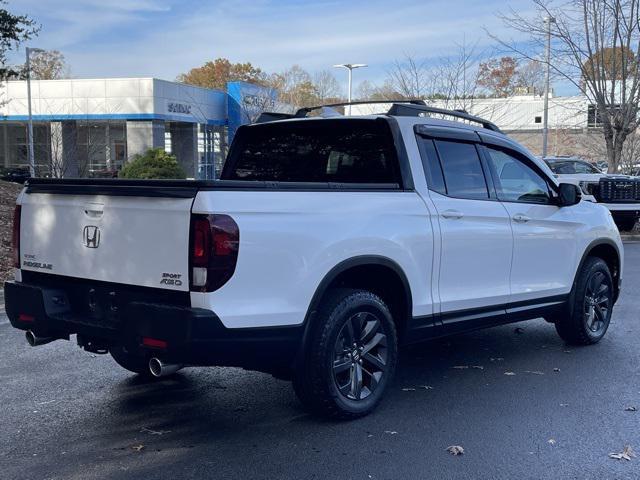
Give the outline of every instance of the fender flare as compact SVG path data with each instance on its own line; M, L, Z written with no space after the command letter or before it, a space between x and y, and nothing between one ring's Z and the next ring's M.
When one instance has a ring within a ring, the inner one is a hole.
M616 252L618 263L618 269L620 269L621 254L617 244L612 240L608 238L601 238L595 240L588 244L583 253L577 268L574 279L570 296L571 300L571 306L573 303L575 288L578 278L586 260L594 248L601 245L607 245L613 248ZM620 281L619 272L617 277L613 274L616 272L611 272L614 282L614 297L613 304L617 301L620 291Z
M300 351L302 351L307 342L313 322L321 301L332 282L341 274L352 268L362 266L382 266L392 269L398 276L403 286L408 314L410 318L412 314L412 296L409 282L403 270L398 263L391 259L380 255L360 255L342 261L333 267L323 278L316 289L307 310L303 323L303 331Z

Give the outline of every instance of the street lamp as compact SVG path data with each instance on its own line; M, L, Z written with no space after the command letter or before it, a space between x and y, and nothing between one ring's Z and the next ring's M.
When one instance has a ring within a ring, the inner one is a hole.
M34 148L33 141L33 127L32 114L31 91L31 74L30 57L31 53L37 53L44 52L44 49L26 47L26 72L27 80L28 114L28 126L27 130L28 156L30 176L35 177L35 171Z
M351 103L352 97L352 71L358 68L367 67L367 64L337 64L332 66L336 68L343 68L348 69L349 73L348 74L348 102ZM348 105L348 115L351 116L351 105Z
M543 139L542 156L544 159L547 155L548 139L548 105L550 85L550 58L551 36L551 24L556 22L554 17L548 16L543 20L547 27L546 51L545 55L546 59L545 84L544 93L543 122Z

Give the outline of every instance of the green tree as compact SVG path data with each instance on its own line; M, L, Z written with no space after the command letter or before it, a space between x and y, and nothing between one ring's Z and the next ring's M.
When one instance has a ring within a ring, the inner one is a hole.
M15 15L11 13L6 9L1 7L7 4L5 0L0 0L0 79L17 76L20 72L6 64L8 52L17 48L21 43L30 39L39 32L40 26L32 19L26 15Z
M194 68L178 76L177 81L206 88L226 90L228 82L235 81L242 81L265 85L267 75L259 68L254 66L250 63L231 63L227 58L218 58L213 61L209 61L200 67Z
M127 179L186 179L186 174L179 165L175 156L167 153L161 148L149 149L144 155L136 155L133 160L127 163L120 172L119 177Z

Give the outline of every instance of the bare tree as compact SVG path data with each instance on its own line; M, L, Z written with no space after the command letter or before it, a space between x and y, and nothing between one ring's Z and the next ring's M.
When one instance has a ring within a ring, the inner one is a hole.
M273 74L269 77L268 84L278 92L280 101L287 104L300 107L316 105L318 103L317 94L311 75L305 70L298 65L293 65L292 67L280 73Z
M57 50L52 50L48 51L39 51L32 54L30 60L31 74L33 79L46 80L68 78L70 74L69 68L62 53Z
M525 89L527 93L534 94L542 94L544 87L544 64L537 59L535 60L528 60L526 63L518 65L516 72L516 85L521 88Z
M391 81L387 78L382 85L376 85L367 80L364 80L357 85L355 98L358 100L387 100L400 99L404 96L396 91L393 86Z
M425 60L420 60L413 56L406 54L404 60L395 60L391 68L388 72L388 80L393 90L399 93L401 97L411 99L421 99L426 97L433 92L432 80L433 78Z
M327 70L323 70L315 73L313 76L313 85L314 85L317 97L319 103L337 102L341 100L342 96L340 85L331 71Z
M625 142L640 124L640 25L639 21L640 0L570 0L556 7L554 3L544 0L532 0L538 13L534 19L528 18L513 10L502 18L506 25L517 31L529 34L530 42L524 48L521 43L510 42L491 36L522 58L534 59L532 52L540 52L544 47L547 25L541 20L546 17L556 19L551 25L552 49L550 68L560 77L571 83L592 101L596 108L598 120L602 128L610 171L617 172L620 165Z
M476 50L476 45L469 46L465 42L457 45L457 50L455 54L450 56L441 58L438 65L433 73L432 85L436 87L431 96L434 99L440 99L445 108L469 110L473 107L474 101L478 96L480 88L479 81L479 62L480 56Z

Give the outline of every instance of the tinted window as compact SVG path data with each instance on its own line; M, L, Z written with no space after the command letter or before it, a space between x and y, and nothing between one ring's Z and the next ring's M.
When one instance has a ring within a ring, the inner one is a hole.
M565 161L561 162L549 162L550 167L554 173L561 174L586 174L601 173L598 169L586 162L576 161Z
M418 140L421 152L421 155L428 186L430 190L446 195L446 189L442 170L434 144L432 140L419 137Z
M292 182L386 183L400 183L396 154L388 124L382 121L341 119L337 120L313 120L256 125L239 129L231 149L222 176L224 180L246 180Z
M470 143L464 143L440 140L435 140L435 144L441 161L447 193L450 196L462 198L479 199L487 199L489 196L486 182L478 154L475 145Z
M549 203L550 199L549 187L545 179L538 174L530 167L517 158L501 150L491 148L487 148L490 166L493 170L498 198L504 201L536 203Z

